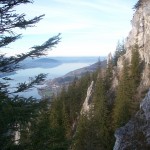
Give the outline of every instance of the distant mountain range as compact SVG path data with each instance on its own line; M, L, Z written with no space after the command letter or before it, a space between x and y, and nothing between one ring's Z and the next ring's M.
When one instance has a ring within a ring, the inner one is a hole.
M53 68L58 66L64 63L87 63L87 61L92 64L93 62L97 62L99 58L97 57L41 57L43 58L39 58L31 59L33 58L28 58L23 61L19 63L20 67L20 69L24 69L37 68ZM0 78L7 76L13 75L17 73L14 71L15 72L5 73L0 73ZM106 58L104 57L100 57L101 60L103 60ZM78 71L80 72L79 69Z
M24 60L18 64L20 67L20 69L24 69L35 68L52 68L62 64L63 63L58 60L52 59L48 57L46 58L35 58L37 59L28 58ZM7 76L13 75L16 74L16 71L12 72L6 73L0 73L0 78Z
M61 64L61 62L57 60L49 58L38 58L36 59L27 59L23 61L18 65L20 65L22 69L35 68L50 68L55 67Z
M99 64L99 62L97 62L89 66L74 70L75 71L72 71L61 77L55 78L51 80L47 80L46 82L46 86L41 88L38 88L38 92L42 97L43 98L49 98L54 94L56 94L60 92L63 87L67 87L75 78L75 77L79 78L83 76L87 73L91 73L95 71L101 66L102 70L104 68L106 68L107 62L108 61L104 60Z
M79 63L77 62L82 63L87 62L88 59L88 62L92 62L90 63L96 62L100 59L102 62L105 58L106 60L106 57L102 57L92 56L82 56L78 57L49 57L52 59L57 60L62 63Z
M35 68L50 68L55 67L64 63L79 63L77 62L81 63L88 62L86 61L93 63L91 62L96 62L98 61L98 57L42 57L44 58L39 58L33 59L29 58L21 62L20 65L22 69ZM106 57L101 57L101 60L104 60L105 58Z

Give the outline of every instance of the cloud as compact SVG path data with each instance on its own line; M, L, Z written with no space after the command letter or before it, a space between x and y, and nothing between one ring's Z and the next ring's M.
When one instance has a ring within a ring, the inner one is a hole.
M67 5L71 5L75 7L78 6L83 8L84 7L88 7L94 9L98 9L96 10L102 11L106 13L119 12L121 9L121 12L123 12L127 13L127 11L131 11L131 9L128 4L129 3L124 3L123 5L121 1L113 0L106 1L102 0L96 0L91 2L83 0L69 1L71 0L54 0L57 2L62 3Z
M71 0L53 0L47 4L41 3L36 2L35 5L28 5L30 6L22 5L24 6L18 8L18 11L20 11L24 12L24 9L25 11L33 16L36 16L45 13L46 15L43 20L42 20L38 23L36 28L29 28L26 30L21 32L26 35L48 34L62 32L60 33L69 32L94 32L93 29L95 28L100 31L101 30L106 30L109 28L115 28L115 26L122 26L122 23L117 20L122 12L128 13L129 8L123 5L116 3L111 3L115 0L104 1L96 0L93 2L91 2L83 0L69 1ZM106 12L111 14L113 16L106 16ZM115 11L120 12L116 17ZM120 18L121 19L124 17Z
M21 30L21 31L17 29L17 30L14 31L19 33L20 32L24 35L39 35L57 33L74 32L78 32L78 30L83 30L81 29L85 30L90 28L92 26L89 24L85 24L81 22L82 23L78 22L80 23L77 22L65 23L58 24L60 23L51 23L48 21L44 21L40 23L35 27L26 29L27 30Z
M114 51L117 41L121 38L126 37L130 29L130 20L132 15L132 11L130 7L131 5L129 2L130 0L95 0L92 1L88 0L45 0L43 1L36 1L32 6L31 4L27 5L19 6L17 10L19 12L30 14L26 17L31 18L37 16L41 14L45 14L46 15L43 20L38 23L35 28L30 28L21 31L25 36L25 40L20 40L17 44L17 41L14 46L13 51L18 48L22 52L35 44L40 44L44 41L50 36L55 35L60 32L62 33L62 42L57 46L55 50L50 52L50 55L94 55L98 54L99 55L105 55L111 51ZM20 30L17 29L16 32L20 33Z

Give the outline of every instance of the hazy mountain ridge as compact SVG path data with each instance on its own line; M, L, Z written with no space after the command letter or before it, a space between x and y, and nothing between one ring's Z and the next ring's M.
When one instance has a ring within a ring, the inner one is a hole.
M20 63L19 65L20 65L22 69L35 68L48 68L55 67L61 64L61 62L57 60L49 58L39 58L37 59L27 59Z
M62 62L61 62L58 60L57 60L50 58L41 58L33 59L30 58L26 59L23 61L19 63L18 64L19 68L22 69L38 68L50 68L55 67L62 64ZM6 73L0 73L0 76L1 78L7 76L13 75L17 73L17 70L12 72Z
M44 98L46 97L46 98L50 97L52 93L56 93L55 94L59 93L64 86L68 86L71 82L73 82L75 78L79 78L83 76L87 73L91 73L96 71L98 68L100 64L99 64L100 62L97 62L89 66L77 69L68 73L65 75L61 77L55 78L52 80L50 80L46 81L46 87L39 88L38 90L40 95ZM102 60L104 61L101 61L101 66L103 68L107 67L106 66L106 60ZM49 92L49 94L45 94L47 93Z

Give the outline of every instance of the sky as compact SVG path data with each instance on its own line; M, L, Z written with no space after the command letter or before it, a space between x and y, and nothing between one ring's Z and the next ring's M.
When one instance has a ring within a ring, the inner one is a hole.
M34 4L21 5L16 7L16 12L21 13L25 13L28 19L45 13L45 17L34 27L23 30L15 30L16 33L21 33L23 34L22 38L15 42L11 44L3 50L9 55L13 55L29 51L30 47L41 44L49 38L58 34L61 33L61 42L54 48L48 52L48 56L107 56L110 52L114 53L118 40L121 41L127 37L131 29L131 20L133 16L134 10L132 9L137 0L34 0Z

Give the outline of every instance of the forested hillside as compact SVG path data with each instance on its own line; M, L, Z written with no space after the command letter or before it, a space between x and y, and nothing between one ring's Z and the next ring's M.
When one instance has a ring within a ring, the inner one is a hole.
M135 44L135 47L133 47L131 64L128 64L125 60L123 68L119 77L119 81L118 85L116 89L112 89L112 86L114 77L113 73L114 71L113 60L109 62L106 69L102 69L99 67L96 72L92 74L88 74L79 80L75 80L67 89L63 89L61 93L52 100L49 109L43 114L44 116L46 112L47 122L45 122L45 117L41 117L40 124L44 124L44 132L41 128L37 123L37 128L38 132L42 132L41 135L41 139L36 140L35 145L35 149L41 149L38 147L43 146L42 142L43 143L47 142L46 146L52 149L67 149L82 150L87 149L92 150L105 149L113 149L114 143L115 142L114 133L117 128L125 125L135 112L137 109L137 105L139 104L137 96L137 89L141 80L140 76L141 72L141 62L139 57L138 48ZM94 81L94 91L92 95L92 102L90 102L90 110L85 113L81 113L82 106L85 98L87 89L91 82ZM47 135L48 137L45 139L42 137ZM32 137L30 143L34 142ZM51 135L53 130L56 131ZM50 131L49 135L46 131ZM31 133L34 135L36 132ZM48 142L47 139L51 141ZM50 139L53 139L52 142Z
M20 140L20 144L15 146L21 147L25 149L61 149L86 150L113 149L115 142L114 132L117 128L122 126L126 124L129 120L136 112L139 104L139 98L137 89L141 80L141 61L139 56L137 44L132 48L132 55L131 64L125 61L121 72L118 76L119 81L116 89L112 88L114 77L114 68L117 67L113 65L113 59L107 64L107 68L103 69L99 66L96 72L92 73L86 75L80 79L75 79L73 83L66 89L65 87L59 95L53 97L53 100L47 101L45 107L39 108L40 113L38 113L36 117L34 117L28 126L28 130L22 130ZM81 113L82 106L86 97L86 94L88 87L93 80L94 82L93 91L92 95L92 99L90 103L90 109L85 113Z
M49 101L42 101L41 104L36 104L40 106L37 110L36 116L33 116L29 124L25 128L21 128L20 134L21 134L18 145L15 145L15 148L28 149L35 149L39 150L44 149L61 149L86 150L113 149L114 144L115 142L114 133L117 128L125 125L135 112L137 109L138 100L137 97L137 89L141 80L140 75L141 71L139 54L138 51L138 47L134 46L132 52L132 58L130 66L125 60L121 73L118 78L119 78L119 82L117 88L113 89L112 87L114 76L113 74L115 66L113 64L113 60L108 63L107 68L103 69L99 66L96 72L86 75L80 79L75 79L73 83L66 89L62 89L62 92L58 95L53 97L53 100ZM93 90L92 99L90 103L90 109L85 113L81 113L82 106L86 97L86 93L88 87L93 80L94 84Z
M147 17L149 14L150 2L147 0L139 0L135 6L135 15L133 19L133 24L134 30L131 31L126 42L118 43L113 57L108 59L106 68L102 67L100 60L96 72L88 73L79 79L75 77L73 82L67 87L64 86L59 94L53 95L52 99L45 99L38 101L32 97L28 98L20 97L16 93L27 90L43 81L46 75L42 74L38 75L29 82L20 83L13 93L8 92L10 78L2 78L3 82L0 81L0 149L3 150L108 150L137 149L150 149L149 130L150 117L149 108L150 104L149 102L150 98L149 94L145 97L148 90L150 84L149 73L150 62L149 51L149 17ZM21 15L13 13L12 8L18 5L28 3L33 1L27 0L0 1L0 2L1 12L1 26L0 31L2 35L0 38L0 48L1 48L20 38L20 34L13 33L12 29L17 28L27 28L41 20L43 16L36 17L30 20L26 20L24 14ZM5 57L5 55L0 55L0 72L10 72L20 69L18 63L29 57L38 57L44 55L47 50L54 47L60 40L60 34L51 38L43 44L39 46L33 46L30 52L10 57ZM88 105L88 109L83 108ZM144 101L140 102L145 96ZM141 22L142 26L138 26Z

